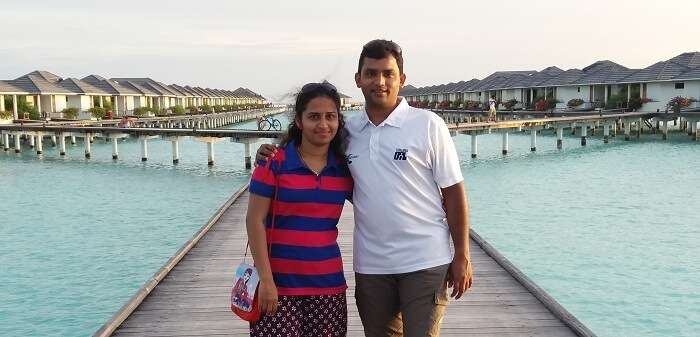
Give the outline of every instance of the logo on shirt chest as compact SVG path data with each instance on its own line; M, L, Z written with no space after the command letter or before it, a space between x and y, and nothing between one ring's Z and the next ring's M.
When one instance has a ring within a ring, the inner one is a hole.
M347 164L352 164L352 160L358 157L357 155L353 154L347 154L346 156L346 160Z
M403 160L403 161L407 160L407 155L406 155L408 151L407 149L403 149L397 148L395 153L394 154L394 160Z

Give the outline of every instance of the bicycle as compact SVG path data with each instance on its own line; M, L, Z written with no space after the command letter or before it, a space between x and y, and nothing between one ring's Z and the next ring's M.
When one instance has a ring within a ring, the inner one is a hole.
M277 119L273 118L269 116L263 116L258 122L258 130L263 131L271 131L269 130L281 131L282 127L281 122Z

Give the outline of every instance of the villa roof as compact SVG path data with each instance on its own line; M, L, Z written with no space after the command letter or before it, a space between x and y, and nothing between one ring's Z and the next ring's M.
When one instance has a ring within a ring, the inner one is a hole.
M399 93L400 96L411 96L413 95L417 88L411 85L404 85L406 86L402 87Z
M582 71L588 73L593 72L597 72L604 69L610 71L629 69L626 67L614 62L607 60L601 60L594 63L582 69Z
M159 96L159 94L151 89L128 80L123 80L121 81L117 81L119 84L130 89L139 93L142 95L151 96Z
M172 84L167 87L172 91L174 91L180 95L189 97L194 96L194 94L183 87L176 84Z
M26 91L21 88L14 85L9 82L11 81L0 81L0 93L5 94L26 93Z
M84 77L81 81L86 82L101 89L106 92L113 95L127 95L132 96L137 95L141 95L139 92L131 88L122 85L113 80L109 80L101 76L95 74Z
M37 75L25 75L14 80L10 81L9 80L10 84L21 89L25 92L33 94L74 94L69 90L64 88L54 83L49 81L42 77Z
M45 80L51 82L57 82L63 79L59 76L47 71L36 70L34 71L29 73L24 76L30 75L37 76L44 79Z
M183 87L181 87L192 95L196 97L202 97L202 94L198 92L191 87L187 85Z
M668 60L669 62L673 62L680 65L685 66L689 68L696 68L700 67L700 52L687 52L679 55L673 58Z
M697 67L678 75L673 78L675 80L700 80L700 67Z
M556 86L565 85L573 83L577 80L585 75L586 73L579 69L570 69L561 73L556 76L544 81L539 84L541 86Z
M175 96L175 94L167 88L167 86L161 83L150 78L111 78L117 82L128 81L134 83L142 87L146 87L158 95L163 96Z
M659 81L670 80L683 73L688 72L692 68L670 61L661 61L643 69L637 71L624 78L624 82L638 82Z
M594 72L589 72L580 78L570 84L576 85L605 84L618 83L624 78L628 77L639 70L634 69L629 69L625 68L623 69L615 68L615 70L609 70L604 68Z
M102 89L87 82L74 78L68 78L57 82L58 85L74 93L81 94L88 94L105 95L110 94Z

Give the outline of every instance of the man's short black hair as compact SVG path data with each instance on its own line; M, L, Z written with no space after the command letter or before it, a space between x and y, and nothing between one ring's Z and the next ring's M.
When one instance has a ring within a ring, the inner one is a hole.
M376 39L371 41L364 45L359 59L358 70L358 74L360 73L366 57L374 59L382 59L392 55L395 58L401 75L403 72L403 62L402 51L399 45L392 41L380 39Z

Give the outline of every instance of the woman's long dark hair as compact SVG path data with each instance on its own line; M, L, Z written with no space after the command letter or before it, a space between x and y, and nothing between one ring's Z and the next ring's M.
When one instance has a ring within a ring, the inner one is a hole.
M345 161L345 140L344 119L340 109L340 97L337 89L328 82L322 83L311 83L304 85L297 95L294 109L295 113L293 119L288 127L287 134L283 140L281 145L286 146L290 141L295 141L297 145L301 144L302 138L302 131L296 124L296 120L301 121L303 112L305 111L309 102L313 99L319 97L326 97L331 99L335 104L338 114L338 128L336 134L330 144L330 151L332 151L338 160Z

